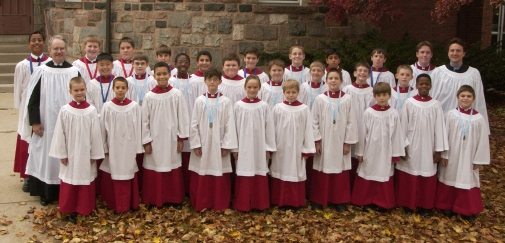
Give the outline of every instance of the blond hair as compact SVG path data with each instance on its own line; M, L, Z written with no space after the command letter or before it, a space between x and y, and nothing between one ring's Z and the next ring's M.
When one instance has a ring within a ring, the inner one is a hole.
M87 36L84 40L84 47L85 45L86 47L87 43L97 43L100 48L101 46L101 42L99 38L97 37L99 36L94 35L91 35Z
M411 66L406 64L401 64L403 65L399 65L396 71L397 75L400 71L400 70L405 69L405 70L409 70L411 74L413 74L413 70Z
M74 77L70 80L69 85L69 89L71 90L73 85L76 84L82 84L82 83L86 84L84 79L82 77L78 76L76 77Z
M282 88L283 92L285 92L289 89L293 89L297 90L298 93L300 90L299 84L297 80L291 79L289 79L283 82Z
M316 61L318 60L314 61L310 64L310 69L311 71L313 67L318 67L324 70L325 69L325 65L320 61Z

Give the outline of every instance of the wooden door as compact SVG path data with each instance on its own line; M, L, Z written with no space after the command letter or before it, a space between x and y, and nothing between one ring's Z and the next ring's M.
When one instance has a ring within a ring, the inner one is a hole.
M0 34L30 34L33 30L33 0L0 0Z

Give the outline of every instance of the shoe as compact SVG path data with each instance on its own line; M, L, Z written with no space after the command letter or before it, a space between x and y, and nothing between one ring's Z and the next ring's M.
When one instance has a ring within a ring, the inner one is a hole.
M411 209L406 207L402 207L403 210L405 214L410 215L412 215L414 212L415 211Z
M25 178L24 183L22 187L22 191L25 192L27 192L28 194L29 190L29 178Z
M174 204L170 205L175 209L178 210L182 210L182 205L180 204Z
M454 216L454 215L453 211L449 210L442 210L442 214L445 215L445 216L450 218Z
M461 219L465 220L469 222L472 222L474 219L475 218L471 215L460 215Z
M41 196L40 199L40 203L42 206L46 206L50 204L51 204L51 200L46 198L45 196Z
M376 209L377 212L381 213L385 213L389 210L388 209L378 206Z
M347 211L347 208L345 204L337 204L335 208L336 208L336 210L340 213Z
M364 206L361 207L361 208L363 212L369 212L371 209L372 208L368 205Z
M323 209L322 205L315 203L310 203L312 210L316 211L317 210L321 210Z
M68 218L70 222L75 224L77 220L77 215L76 213L72 213L68 215Z
M419 216L420 215L424 217L428 217L431 216L431 211L433 210L429 209L419 208L418 209Z

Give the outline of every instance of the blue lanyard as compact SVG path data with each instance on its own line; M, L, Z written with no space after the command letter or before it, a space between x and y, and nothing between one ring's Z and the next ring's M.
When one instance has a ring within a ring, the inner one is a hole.
M339 90L339 94L337 106L334 108L333 109L333 104L330 97L330 91L326 91L328 92L327 98L328 96L328 101L330 108L330 109L332 113L333 120L333 124L336 124L336 122L338 115L339 108L341 100L341 90Z
M375 86L374 85L373 76L373 71L371 67L370 71L371 87ZM384 68L383 66L380 71L376 80L376 84L377 83L382 72Z
M281 80L281 87L280 91L275 93L274 94L273 89L272 87L274 82L272 81L271 80L270 88L270 92L273 97L273 106L274 106L279 102L277 102L279 97L281 96L282 90L283 80Z
M184 96L187 100L188 96L188 89L190 82L189 74L187 74L187 83L184 90L185 96ZM176 79L176 81L177 89L181 90L181 88L179 87L181 87L180 83L178 79L178 75L175 75Z
M463 120L462 119L460 107L458 105L458 113L460 126L462 130L463 138L463 140L465 140L469 130L473 113L473 107L470 112L470 116L466 125L463 124Z
M310 107L312 107L314 100L312 92L312 81L311 81L307 84L309 84L309 88L310 102ZM321 94L322 88L324 84L322 81L320 84L320 87L318 89L318 95Z
M401 110L402 109L403 101L401 97L400 86L397 86L397 95L399 102L399 110ZM408 93L406 99L410 98L411 87L409 85L408 87Z
M247 70L245 67L243 70L244 74L244 78L248 77L247 76ZM256 71L257 69L256 68L252 71L254 71L254 75L257 75Z
M112 76L111 74L110 79L106 95L105 94L105 98L103 94L103 90L102 77L101 76L99 77L101 92L102 100L104 104L107 100L109 93L112 82Z
M219 101L220 93L218 90L217 95L216 101L215 103L212 112L210 111L209 104L208 92L206 92L206 107L209 124L209 128L211 128L213 127L213 123L215 115L217 110L217 106L219 105Z
M304 68L303 64L301 70L300 75L297 80L300 85L302 82L302 81L303 74ZM291 64L290 68L290 72L292 80L293 79L295 79L293 75L293 71L292 71L294 67Z
M139 99L139 104L143 104L142 103L145 93L145 91L147 86L148 80L148 76L149 76L146 72L145 76L146 75L144 82L144 84L142 86L142 94L138 89L137 81L134 74L133 77L135 88L136 91Z
M30 71L32 75L33 71L33 67L32 65L33 59L31 53L30 55ZM43 59L44 55L43 53L38 59L38 66L42 65L41 64L41 60Z

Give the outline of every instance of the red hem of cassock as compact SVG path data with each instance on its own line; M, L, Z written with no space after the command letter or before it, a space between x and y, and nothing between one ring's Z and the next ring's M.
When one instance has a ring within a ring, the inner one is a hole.
M182 152L182 167L183 173L184 185L185 193L188 194L189 194L190 188L190 177L189 164L191 152Z
M94 181L95 181L95 191L96 195L101 195L101 187L102 181L101 183L102 173L103 171L99 169L101 164L103 161L103 159L99 159L98 161L97 159L95 163L97 167L97 176Z
M373 204L388 209L395 207L394 182L393 176L392 175L389 180L385 182L381 182L369 180L367 180L357 175L355 179L354 184L353 192L351 198L352 203L359 206L363 206Z
M398 206L406 207L413 210L417 207L425 209L430 209L434 208L435 203L437 183L438 181L436 174L430 177L416 176L410 174L396 169L395 174L395 199Z
M77 213L83 215L88 215L92 213L95 208L96 201L95 200L96 196L95 195L95 181L91 182L90 185L73 185L60 181L60 188L59 201L58 203L60 212L69 214L70 213Z
M192 171L190 173L191 182L190 185L190 197L191 203L196 212L206 209L212 209L216 211L220 211L224 210L228 208L230 204L231 194L231 183L230 177L231 173L225 173L221 176L204 175L200 175Z
M351 163L350 178L350 182L351 194L354 187L354 183L357 176L357 169L359 165L359 162L357 158L352 157L351 159Z
M268 209L270 205L269 190L268 177L259 175L251 176L238 176L237 174L235 182L235 190L233 202L233 207L237 210L246 212L252 209L263 210Z
M297 182L290 182L271 177L270 184L270 192L271 204L279 206L287 206L300 207L305 206L306 202L305 187L305 181Z
M473 215L479 213L483 211L483 204L481 195L481 191L479 187L475 187L470 189L461 189L451 186L449 186L441 182L438 183L435 205L436 208L443 210L450 210L456 213L468 216Z
M23 178L27 178L30 176L25 174L26 170L27 162L29 154L28 155L28 150L29 144L25 141L21 139L19 134L18 133L16 144L15 156L14 161L14 167L13 171L17 173L20 173L20 177Z
M144 168L143 167L144 153L141 153L136 155L136 161L138 169L138 172L136 173L138 177L138 187L139 191L142 191L143 173Z
M313 156L309 157L308 157L305 162L306 166L306 175L305 186L306 194L305 194L307 198L310 196L311 186L313 174L312 174L314 170L313 169Z
M102 176L102 180L101 191L102 193L101 198L107 205L108 209L114 209L116 213L125 212L129 211L131 209L138 209L140 201L139 196L138 184L138 180L137 173L135 173L134 178L129 180L115 180L111 178L111 174L103 171Z
M349 180L350 170L343 171L340 173L335 173L329 174L315 170L312 170L312 178L310 200L315 203L325 206L329 203L334 204L340 204L349 203L351 200L351 195L350 184Z
M145 169L143 171L143 180L142 202L146 204L153 205L157 207L162 207L164 203L174 203L181 204L184 200L184 189L182 173L182 169L180 167L167 172L157 172L153 170Z

